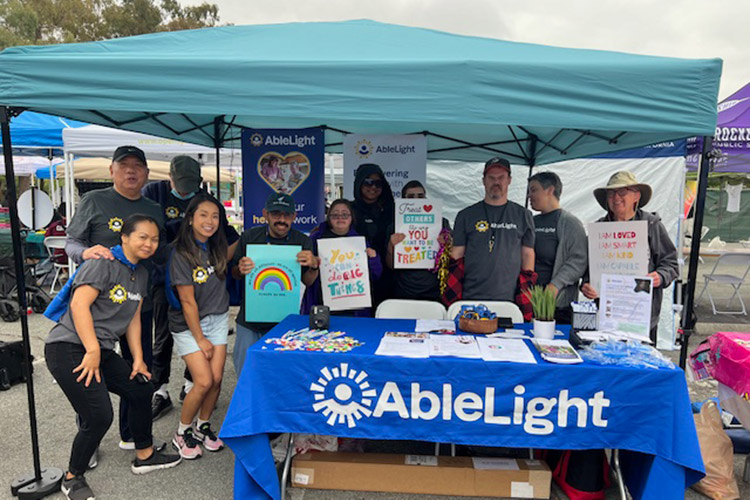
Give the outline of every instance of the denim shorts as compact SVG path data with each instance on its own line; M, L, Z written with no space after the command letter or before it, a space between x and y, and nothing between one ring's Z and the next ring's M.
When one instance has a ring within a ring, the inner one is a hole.
M226 345L228 334L228 311L222 314L210 315L199 320L204 337L208 339L214 345ZM179 356L182 357L192 353L201 351L190 329L180 332L172 332L175 347Z

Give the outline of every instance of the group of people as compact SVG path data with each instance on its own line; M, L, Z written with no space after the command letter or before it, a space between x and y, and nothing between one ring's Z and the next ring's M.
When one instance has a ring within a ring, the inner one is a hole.
M514 301L519 290L530 283L551 287L557 294L557 319L564 323L570 320L570 304L581 292L590 299L598 298L597 286L588 282L587 240L582 221L560 207L562 183L555 173L543 172L530 177L528 197L537 215L507 199L512 167L504 158L491 158L483 168L484 199L458 212L453 229L445 218L438 244L449 251L451 280L448 290L435 270L406 270L394 268L393 249L405 236L394 231L394 196L380 166L364 163L356 171L353 201L338 199L330 203L325 221L308 235L294 228L296 205L290 194L272 192L262 209L265 223L238 233L229 225L222 205L201 187L200 164L187 155L172 159L169 180L146 185L149 171L143 150L128 145L116 149L110 169L114 186L85 194L68 228L66 252L80 266L56 300L64 310L47 338L46 353L48 367L77 413L78 427L62 489L70 499L94 498L83 474L96 463L97 449L113 418L108 391L121 396L120 417L121 447L136 450L132 470L137 474L177 465L181 459L197 459L204 450L219 451L224 447L209 422L221 390L229 326L226 278L243 279L256 265L246 253L247 244L299 246L297 257L306 289L301 312L322 303L319 272L318 242L324 238L365 236L374 305L388 298L439 300ZM651 197L651 187L638 182L630 172L619 172L593 194L606 213L602 221L648 220L649 270L655 287L651 338L655 336L662 290L677 277L676 251L657 215L641 210ZM174 348L186 364L187 389L172 445L178 453L170 454L151 435L151 423L173 406L166 390ZM241 299L232 358L236 374L241 374L247 349L275 324L247 322ZM402 198L426 198L426 188L417 181L411 181L402 188ZM372 315L370 308L345 313L360 316ZM119 341L122 357L114 351Z

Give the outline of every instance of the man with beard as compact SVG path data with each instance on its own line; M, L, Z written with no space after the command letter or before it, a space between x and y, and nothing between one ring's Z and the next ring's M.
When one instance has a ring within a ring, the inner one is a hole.
M291 227L296 217L296 210L293 198L289 194L271 193L266 201L263 214L266 224L254 227L244 231L229 266L235 279L244 280L244 276L251 272L255 265L251 258L246 256L246 245L251 244L290 245L302 246L302 251L297 254L297 261L302 267L301 272L302 280L305 286L311 286L318 276L319 261L314 255L312 242L307 235ZM233 362L238 378L244 365L247 349L273 327L276 323L251 323L246 321L244 289L237 321L236 341L233 351Z
M463 300L514 301L519 274L523 271L533 272L535 259L534 246L535 238L533 217L524 207L508 200L508 188L511 182L511 167L507 159L496 157L486 162L483 175L485 199L458 212L455 222L453 236L454 246L451 255L453 259L464 259Z

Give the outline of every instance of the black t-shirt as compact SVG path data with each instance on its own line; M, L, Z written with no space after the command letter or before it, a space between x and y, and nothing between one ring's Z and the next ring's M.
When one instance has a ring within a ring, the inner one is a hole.
M536 236L535 243L535 270L537 274L537 284L544 286L550 283L554 266L559 239L557 233L557 227L562 210L558 209L548 213L538 215L534 217L535 232Z

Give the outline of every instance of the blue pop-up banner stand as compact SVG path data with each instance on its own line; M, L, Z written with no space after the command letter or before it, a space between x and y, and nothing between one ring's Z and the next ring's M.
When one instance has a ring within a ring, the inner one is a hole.
M325 219L324 178L324 131L318 127L307 129L244 129L242 135L244 223L246 229L266 222L262 214L266 198L272 193L282 193L291 195L294 199L297 211L294 227L302 232L309 232Z

